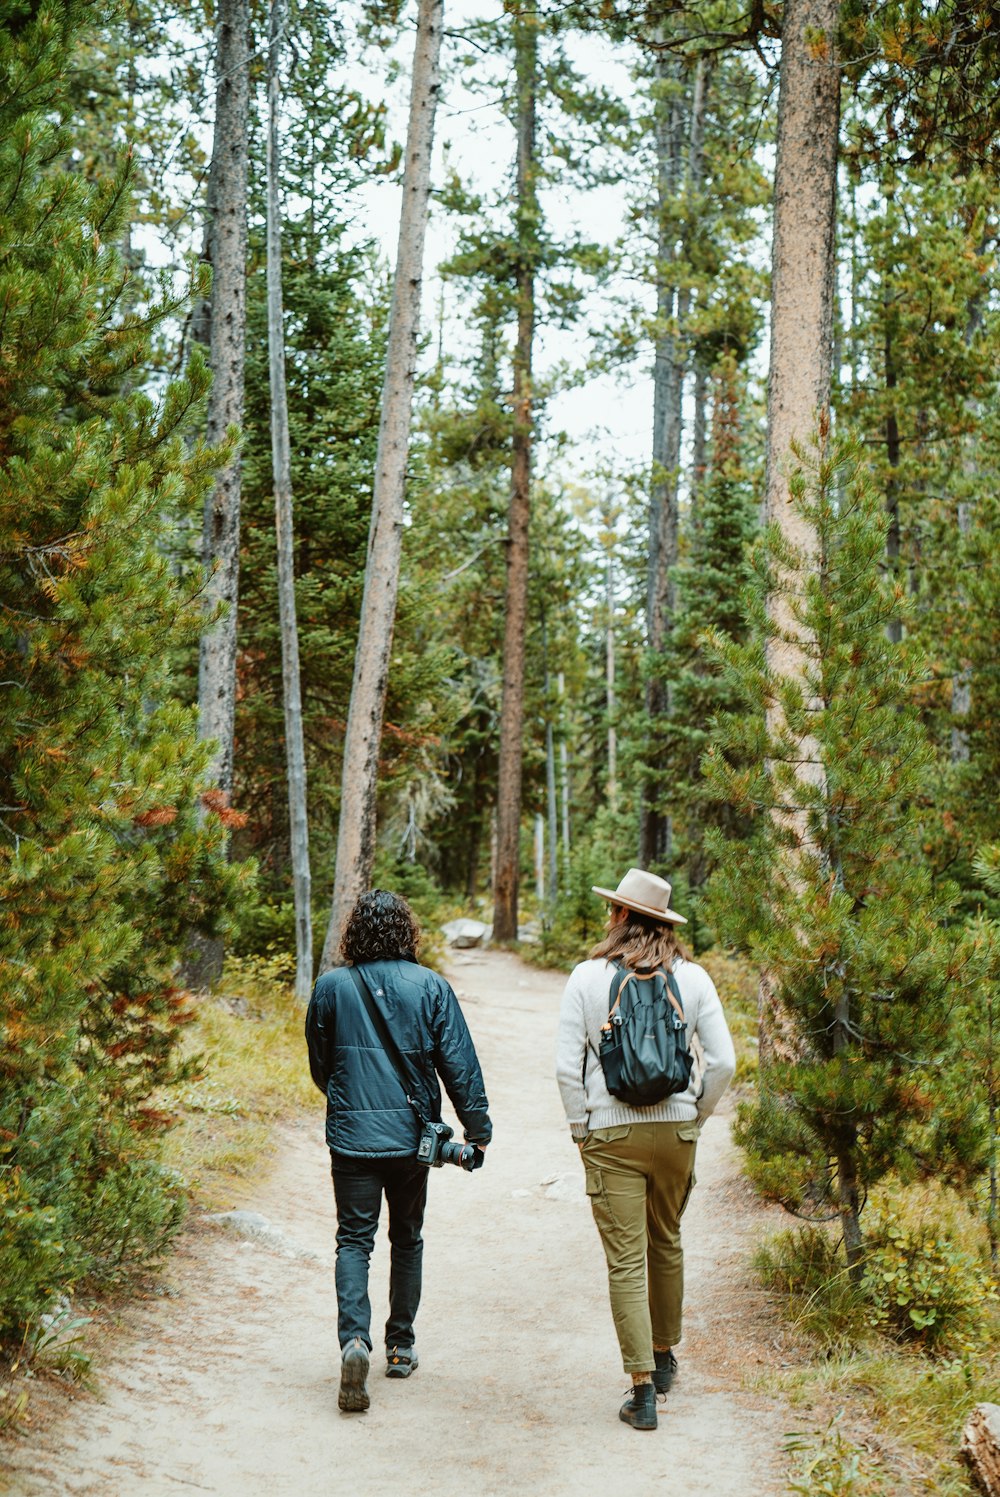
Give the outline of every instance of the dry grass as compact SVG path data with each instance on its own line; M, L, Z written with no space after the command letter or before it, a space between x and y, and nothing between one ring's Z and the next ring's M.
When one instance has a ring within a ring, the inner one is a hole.
M271 962L228 962L219 994L204 998L187 1038L187 1052L201 1056L205 1064L199 1078L171 1096L172 1105L179 1106L179 1121L166 1140L166 1161L179 1171L202 1206L232 1205L241 1183L252 1184L260 1161L268 1149L273 1123L301 1109L316 1106L318 1098L309 1073L304 1035L304 1008Z

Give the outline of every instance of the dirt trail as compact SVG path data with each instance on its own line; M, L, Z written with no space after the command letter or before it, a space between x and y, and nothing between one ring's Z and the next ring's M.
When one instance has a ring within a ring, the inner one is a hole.
M686 1217L687 1315L680 1374L657 1434L637 1435L616 1418L625 1387L607 1301L604 1262L551 1072L561 976L532 970L509 954L472 952L454 960L452 972L482 1060L497 1134L485 1168L473 1176L451 1168L433 1172L427 1219L424 1296L417 1327L421 1369L407 1382L385 1380L378 1352L388 1281L386 1232L380 1230L372 1271L373 1332L372 1408L363 1416L338 1415L333 1257L334 1216L319 1096L315 1115L281 1131L273 1168L252 1204L276 1229L261 1240L203 1221L187 1233L165 1276L164 1295L137 1306L101 1369L99 1396L80 1393L41 1431L4 1449L12 1469L0 1489L19 1497L175 1497L186 1490L232 1497L325 1497L338 1492L417 1497L575 1497L586 1491L702 1490L716 1497L766 1497L783 1492L781 1436L793 1424L782 1406L739 1392L744 1366L773 1356L773 1330L762 1297L748 1284L744 1254L766 1218L741 1182L724 1115L709 1122L698 1147L698 1184Z

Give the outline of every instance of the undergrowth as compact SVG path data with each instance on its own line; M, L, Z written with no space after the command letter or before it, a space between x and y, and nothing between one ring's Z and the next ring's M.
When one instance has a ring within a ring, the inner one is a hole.
M164 1092L162 1106L171 1108L175 1122L141 1167L156 1171L164 1189L153 1195L145 1179L133 1182L128 1172L105 1173L86 1234L94 1272L77 1284L76 1291L49 1303L30 1318L18 1343L10 1344L0 1371L0 1434L18 1429L27 1421L31 1379L42 1374L83 1381L90 1375L89 1311L99 1306L98 1292L129 1287L131 1279L162 1262L190 1199L206 1211L230 1206L254 1183L273 1141L273 1124L298 1109L312 1108L322 1129L323 1103L310 1078L304 1036L304 1008L293 996L288 959L273 955L228 960L218 992L200 999L183 1043L190 1079ZM130 1245L130 1231L141 1235L142 1253ZM18 1265L5 1260L0 1268L9 1273Z
M323 1103L309 1075L304 1036L304 1008L291 991L291 957L273 955L227 959L218 993L204 999L186 1043L201 1058L198 1075L175 1100L181 1103L177 1125L166 1138L167 1161L184 1177L189 1189L207 1209L233 1204L232 1197L253 1179L268 1145L273 1124L297 1108L314 1108L321 1114Z
M942 1497L963 1497L974 1490L957 1454L961 1431L975 1403L1000 1401L1000 1319L983 1223L954 1195L933 1185L906 1188L896 1185L878 1193L866 1213L866 1265L861 1284L851 1285L838 1237L831 1227L807 1226L780 1233L758 1250L754 1265L796 1332L802 1335L803 1364L765 1376L766 1387L827 1422L825 1427L788 1438L794 1462L790 1491L842 1497L903 1497L906 1493L933 1492Z

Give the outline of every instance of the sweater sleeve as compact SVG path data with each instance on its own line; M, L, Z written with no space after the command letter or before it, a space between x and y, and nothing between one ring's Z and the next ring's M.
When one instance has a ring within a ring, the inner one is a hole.
M708 974L704 972L704 990L701 995L696 1026L704 1057L704 1068L700 1095L697 1100L698 1117L700 1123L713 1113L732 1079L735 1071L735 1051L720 999L714 984Z
M556 1075L566 1115L573 1137L577 1139L584 1138L589 1130L589 1122L584 1081L584 1066L588 1041L584 1009L583 985L577 968L571 975L565 988L561 1004L556 1051Z

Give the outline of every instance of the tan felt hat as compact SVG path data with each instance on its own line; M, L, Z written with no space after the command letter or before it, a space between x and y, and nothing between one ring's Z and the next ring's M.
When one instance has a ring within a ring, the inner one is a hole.
M669 908L672 884L654 874L637 868L630 868L614 891L592 885L593 892L617 905L625 907L666 922L686 924L687 919Z

